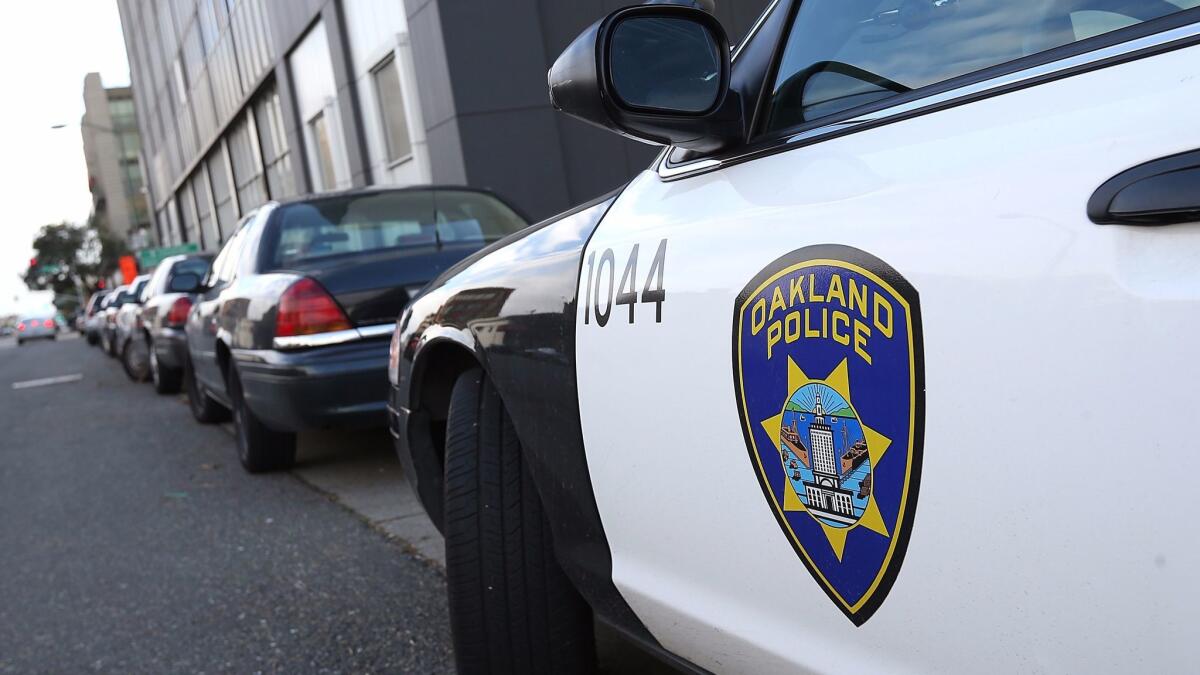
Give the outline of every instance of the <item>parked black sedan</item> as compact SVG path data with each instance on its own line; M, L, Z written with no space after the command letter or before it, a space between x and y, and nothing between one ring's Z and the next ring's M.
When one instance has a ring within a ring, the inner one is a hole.
M458 187L425 187L400 189L355 191L267 204L246 217L218 255L187 321L184 377L193 415L201 422L217 421L233 410L240 461L247 470L256 472L288 467L295 458L295 432L309 428L382 426L386 424L388 341L399 313L427 282L467 255L526 226L528 222L492 193Z
M164 259L154 271L142 292L136 320L128 336L122 341L123 332L118 332L119 349L126 372L131 379L141 382L150 377L157 392L163 394L174 393L180 390L186 346L184 331L186 320L202 281L209 271L213 256L207 253L174 256Z

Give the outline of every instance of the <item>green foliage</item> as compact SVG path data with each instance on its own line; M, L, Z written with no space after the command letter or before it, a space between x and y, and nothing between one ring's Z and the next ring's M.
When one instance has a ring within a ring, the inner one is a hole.
M65 223L46 225L41 229L33 244L35 256L24 275L24 281L29 288L35 290L53 290L56 296L75 292L75 283L72 275L78 270L81 252L87 239L87 232L84 228Z
M55 304L66 313L74 309L80 301L79 293L95 287L97 282L119 270L119 258L129 253L124 241L110 233L105 227L94 222L85 227L64 222L43 226L33 243L35 257L23 275L26 285L33 290L52 290L55 294Z

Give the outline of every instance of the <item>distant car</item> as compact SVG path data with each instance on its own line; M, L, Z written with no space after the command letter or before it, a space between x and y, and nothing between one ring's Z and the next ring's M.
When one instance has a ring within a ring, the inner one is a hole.
M38 339L56 339L58 332L58 324L52 314L29 316L20 320L16 327L16 340L18 347L28 341Z
M213 256L209 253L169 257L160 263L143 290L137 329L130 338L120 345L123 363L127 374L136 382L150 378L157 392L164 394L177 392L180 388L187 345L184 330L188 314L195 300L195 296L210 268Z
M398 315L427 282L468 255L527 225L526 220L493 194L471 188L420 188L346 192L267 204L245 218L215 260L205 288L188 318L185 381L193 414L200 422L213 422L233 411L239 457L246 470L255 472L287 467L294 461L296 432L307 428L385 426L386 418L388 340Z
M111 349L110 354L124 361L124 351L129 342L132 335L138 330L140 313L144 293L151 275L146 273L135 278L130 286L130 297L120 304L115 315L113 323L113 334L110 345Z
M81 315L82 331L89 345L96 346L100 341L100 328L102 321L101 314L104 304L104 300L109 297L111 292L106 290L100 290L93 294L89 299Z

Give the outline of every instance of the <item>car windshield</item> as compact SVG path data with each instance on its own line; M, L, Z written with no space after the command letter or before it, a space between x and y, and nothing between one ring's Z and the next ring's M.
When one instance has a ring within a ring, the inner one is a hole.
M442 246L460 243L490 243L527 226L526 221L498 199L484 193L461 190L407 190L325 198L281 206L273 215L273 227L268 236L266 259L272 269L300 266L326 258L384 250Z

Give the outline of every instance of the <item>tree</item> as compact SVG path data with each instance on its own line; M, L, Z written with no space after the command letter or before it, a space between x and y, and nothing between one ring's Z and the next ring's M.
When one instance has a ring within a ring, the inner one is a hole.
M57 296L75 292L76 287L74 275L79 267L79 256L87 237L86 229L65 222L58 224L43 226L33 244L36 254L24 276L25 285L34 290L53 290Z
M122 240L114 236L101 226L79 226L65 222L43 226L32 244L36 254L23 276L26 285L32 290L52 290L55 294L55 303L65 314L74 311L83 299L84 288L94 288L98 281L119 270L119 258L129 252Z

